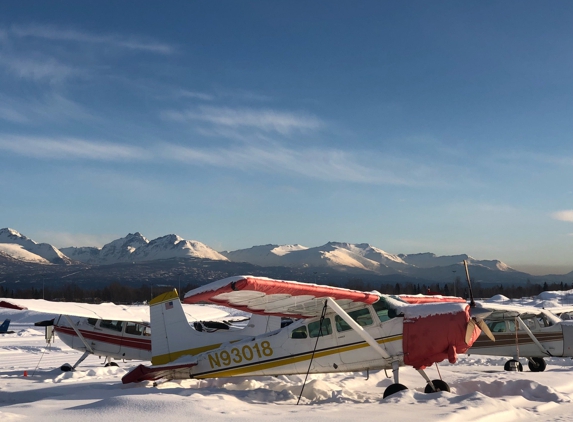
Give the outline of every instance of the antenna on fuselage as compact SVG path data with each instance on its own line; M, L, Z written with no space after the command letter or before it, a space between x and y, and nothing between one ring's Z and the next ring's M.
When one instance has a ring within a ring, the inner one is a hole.
M473 291L472 289L470 277L468 267L467 260L463 260L464 265L465 269L466 277L468 285L470 298L470 305L472 308L476 306L475 303L473 295Z

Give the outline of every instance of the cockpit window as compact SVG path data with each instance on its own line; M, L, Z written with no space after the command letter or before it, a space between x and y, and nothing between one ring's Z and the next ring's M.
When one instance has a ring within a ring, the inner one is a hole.
M306 326L302 326L295 329L291 332L291 338L296 339L303 339L308 337L307 330Z
M501 332L506 332L506 322L504 321L487 321L486 323L490 329L492 333Z
M89 324L93 326L95 326L98 320L94 318L87 318L88 325Z
M311 338L315 338L319 336L320 328L320 321L316 321L309 324L308 325L309 334ZM332 334L332 329L331 322L329 318L324 318L322 325L321 333L323 337L324 336Z
M368 308L364 308L352 312L348 312L348 315L361 326L365 326L372 325L373 323L372 317ZM351 329L350 325L340 317L341 316L336 315L335 320L335 324L338 332L346 331Z
M379 318L382 323L396 317L397 313L396 309L383 297L380 297L380 299L372 305Z
M102 320L100 323L100 328L109 329L120 332L122 331L122 327L123 323L122 321L108 320Z
M126 322L126 326L125 331L126 334L137 335L142 335L143 333L144 326L141 325L133 322Z

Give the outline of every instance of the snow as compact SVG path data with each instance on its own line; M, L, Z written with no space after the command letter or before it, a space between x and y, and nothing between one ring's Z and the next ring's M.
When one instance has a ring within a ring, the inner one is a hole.
M45 264L50 264L50 262L44 258L27 250L21 245L17 244L5 243L0 243L0 253L3 253L15 259L28 262L33 262Z
M58 340L49 348L45 348L43 328L31 325L36 320L46 319L44 315L0 309L0 321L10 317L15 334L0 336L0 419L4 422L32 420L85 421L165 420L242 421L265 420L291 422L295 420L323 420L348 422L353 420L442 421L496 421L533 420L544 421L571 420L573 412L573 379L569 376L573 368L572 359L550 358L545 372L503 372L505 358L461 355L457 364L442 363L439 371L451 388L451 392L424 394L423 380L413 368L401 368L399 380L410 388L383 400L383 391L392 381L386 377L384 371L372 371L366 380L366 373L340 373L309 376L300 404L296 405L304 376L254 377L166 382L155 387L150 383L123 385L120 378L140 362L128 361L117 367L103 368L102 360L90 355L75 372L62 373L58 368L65 362L75 363L81 353L71 349ZM440 378L434 367L426 370L432 379Z

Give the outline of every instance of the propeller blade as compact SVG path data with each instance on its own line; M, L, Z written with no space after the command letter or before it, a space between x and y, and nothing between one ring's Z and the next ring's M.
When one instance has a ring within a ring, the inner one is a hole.
M478 326L482 331L490 340L495 342L496 341L494 336L488 326L482 318L481 320L477 320L477 324Z
M465 269L466 277L468 285L470 297L470 305L471 307L475 307L475 303L473 295L473 291L472 289L470 277L469 273L467 260L464 260L463 262Z
M465 342L469 345L473 335L476 324L475 320L472 318L470 318L467 325L466 330Z

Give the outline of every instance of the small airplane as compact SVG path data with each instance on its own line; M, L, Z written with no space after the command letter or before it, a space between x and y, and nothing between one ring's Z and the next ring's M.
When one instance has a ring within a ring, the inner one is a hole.
M0 334L12 334L15 332L13 331L8 331L9 326L11 321L10 319L6 319L0 326Z
M480 336L466 354L505 356L512 358L504 364L504 369L508 371L523 371L523 365L519 360L521 356L527 358L529 369L533 372L540 372L546 370L546 363L543 357L573 357L573 321L562 319L549 310L527 306L507 305L479 302L476 306L489 309L492 313L486 318L486 323L495 337L495 343L485 336ZM554 313L560 309L553 309Z
M138 365L122 378L123 383L168 379L209 378L262 375L283 375L392 369L394 382L384 391L384 397L408 388L399 382L399 368L406 365L414 367L426 381L425 392L449 391L449 385L441 379L431 380L424 369L445 359L452 363L456 362L458 353L465 353L482 331L490 332L484 321L490 311L476 307L473 301L468 305L465 299L452 297L420 296L401 298L373 292L369 293L335 287L249 276L238 276L217 281L188 292L183 299L185 303L209 302L257 314L278 316L296 319L292 324L270 332L235 342L216 342L189 327L185 319L177 292L167 292L150 301L152 352L151 366Z
M23 310L28 310L59 315L54 319L37 323L35 325L46 326L46 342L51 343L54 331L67 346L84 353L73 366L66 362L61 367L61 371L72 371L91 354L105 357L104 366L118 366L112 359L151 361L151 334L149 322L149 306L124 306L108 303L99 305L80 303L66 303L27 299L0 299L0 307ZM280 327L280 318L260 317L251 318L246 327L237 327L229 321L240 321L246 318L232 318L227 311L211 306L185 305L184 317L187 324L192 323L196 330L200 330L209 335L220 331L224 338L231 340L259 334L268 330Z

